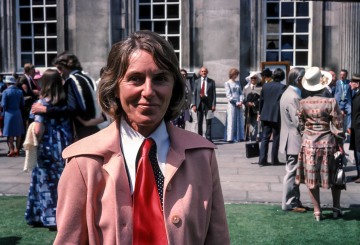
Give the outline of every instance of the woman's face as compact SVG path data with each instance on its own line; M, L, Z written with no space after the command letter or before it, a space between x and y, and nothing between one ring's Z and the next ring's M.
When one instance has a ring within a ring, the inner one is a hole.
M235 81L237 79L238 75L239 74L235 74L231 76L231 79Z
M125 114L125 118L129 125L135 130L146 137L152 133L158 126L161 122L168 108L172 95L174 84L174 80L173 76L169 71L158 68L151 55L147 52L142 50L138 50L130 56L130 63L123 80L119 81L119 86L118 95Z

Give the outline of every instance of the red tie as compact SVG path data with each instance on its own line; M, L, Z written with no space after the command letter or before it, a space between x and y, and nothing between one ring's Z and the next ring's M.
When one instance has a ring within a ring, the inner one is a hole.
M204 80L203 78L202 83L200 94L202 98L205 94L204 90L205 92L205 78Z
M150 150L154 143L154 141L150 138L146 138L140 149L141 155L138 165L136 176L135 189L133 195L133 221L134 225L133 230L133 245L156 244L168 244L167 239L164 219L163 215L158 191L153 170L149 156Z

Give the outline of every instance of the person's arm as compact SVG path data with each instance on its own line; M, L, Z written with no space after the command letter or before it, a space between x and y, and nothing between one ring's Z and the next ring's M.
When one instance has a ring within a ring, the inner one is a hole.
M54 245L72 244L89 244L86 217L86 203L87 189L83 174L81 172L76 158L72 158L66 165L60 179L58 186L58 199L56 216L57 226L57 230L58 230Z
M59 117L68 116L73 114L69 108L67 104L61 106L55 105L49 105L45 106L39 103L35 103L32 105L31 112L34 114L45 114L49 116L50 117Z
M297 114L298 118L298 129L300 133L301 136L303 136L305 128L305 122L304 111L301 105L300 103L299 108L296 114Z
M24 82L21 86L22 90L27 94L28 92L28 88L29 90L28 86L28 84L27 86Z
M192 101L192 92L190 83L187 79L185 83L186 87L185 88L186 108L187 110L190 106Z
M337 141L338 145L343 145L343 141L345 138L345 134L343 128L343 118L339 105L338 105L335 100L333 104L332 102L332 106L333 106L331 114L330 113L331 119L331 125L330 129L332 133L335 137L336 141Z
M31 112L35 114L45 114L49 116L50 117L68 117L77 116L76 109L76 100L74 94L74 93L70 87L70 86L66 85L64 86L69 86L64 90L67 91L67 103L62 105L51 105L44 106L39 103L34 103L32 106Z
M83 125L88 127L89 126L95 126L105 121L104 117L102 114L100 117L94 118L91 119L86 121L82 119L80 118L82 117L77 116L76 119Z
M229 102L230 101L233 99L233 98L230 86L228 82L225 82L224 86L225 88L225 94Z
M34 132L38 140L40 140L42 137L45 130L44 124L41 122L35 121L34 124L35 122L34 127Z
M264 99L263 88L260 93L259 106L259 116L258 114L259 118L261 116L261 112L263 107Z
M3 111L5 110L6 106L6 96L7 96L5 92L2 96L1 101L1 107Z
M197 85L197 81L195 81L194 84L193 96L192 97L191 107L194 113L195 112L196 114L197 109L196 111L196 106L198 94Z
M213 151L210 166L211 164L212 180L213 180L211 188L212 188L212 193L211 214L210 221L205 240L204 244L212 244L216 245L221 244L226 245L230 244L230 240L228 227L226 218L226 214L224 205L224 201L221 187L219 174L217 160L216 161L215 151Z
M288 103L290 104L286 105L286 111L285 113L287 117L287 119L294 127L299 128L299 118L297 114L299 106L299 99L295 97Z
M216 85L214 80L213 79L213 84L212 88L213 98L212 107L212 111L215 111L216 109Z
M241 100L242 104L244 104L246 106L247 99L246 96L247 95L245 91L245 87L242 91L242 102Z

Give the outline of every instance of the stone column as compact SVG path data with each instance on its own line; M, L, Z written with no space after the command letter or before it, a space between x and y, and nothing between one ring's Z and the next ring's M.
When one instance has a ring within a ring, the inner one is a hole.
M359 68L360 61L360 37L359 39L360 31L360 4L347 2L348 3L341 3L339 11L339 26L340 38L339 42L340 56L340 69L344 68L348 70L349 74L348 78L350 79L353 73L360 73L360 66Z
M17 54L16 53L16 16L15 1L7 0L3 0L5 1L0 1L0 48L1 46L0 55L0 72L7 74L12 74L13 72L21 72L22 70L20 66L18 71L16 69Z

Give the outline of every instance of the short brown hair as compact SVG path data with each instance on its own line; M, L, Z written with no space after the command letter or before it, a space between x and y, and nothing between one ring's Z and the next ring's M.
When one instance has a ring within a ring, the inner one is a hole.
M82 71L82 68L79 59L73 54L69 53L66 51L64 51L55 58L52 63L53 63L54 66L59 65L61 65L68 69L72 71L74 70L78 70Z
M151 54L155 63L159 68L167 70L173 74L174 84L172 95L169 106L165 114L164 119L167 122L176 118L179 114L185 102L184 96L185 94L185 84L180 72L178 61L173 48L171 46L165 39L156 33L149 31L138 31L133 33L125 40L114 44L112 47L108 56L107 64L101 77L98 89L99 102L104 112L110 115L114 119L118 121L124 112L117 94L120 81L123 79L130 64L129 63L131 55L138 50L143 50Z
M236 68L231 68L229 71L229 78L231 78L235 75L239 75L239 70Z
M29 73L31 70L35 68L33 64L29 63L25 63L24 66L24 71L25 73Z

